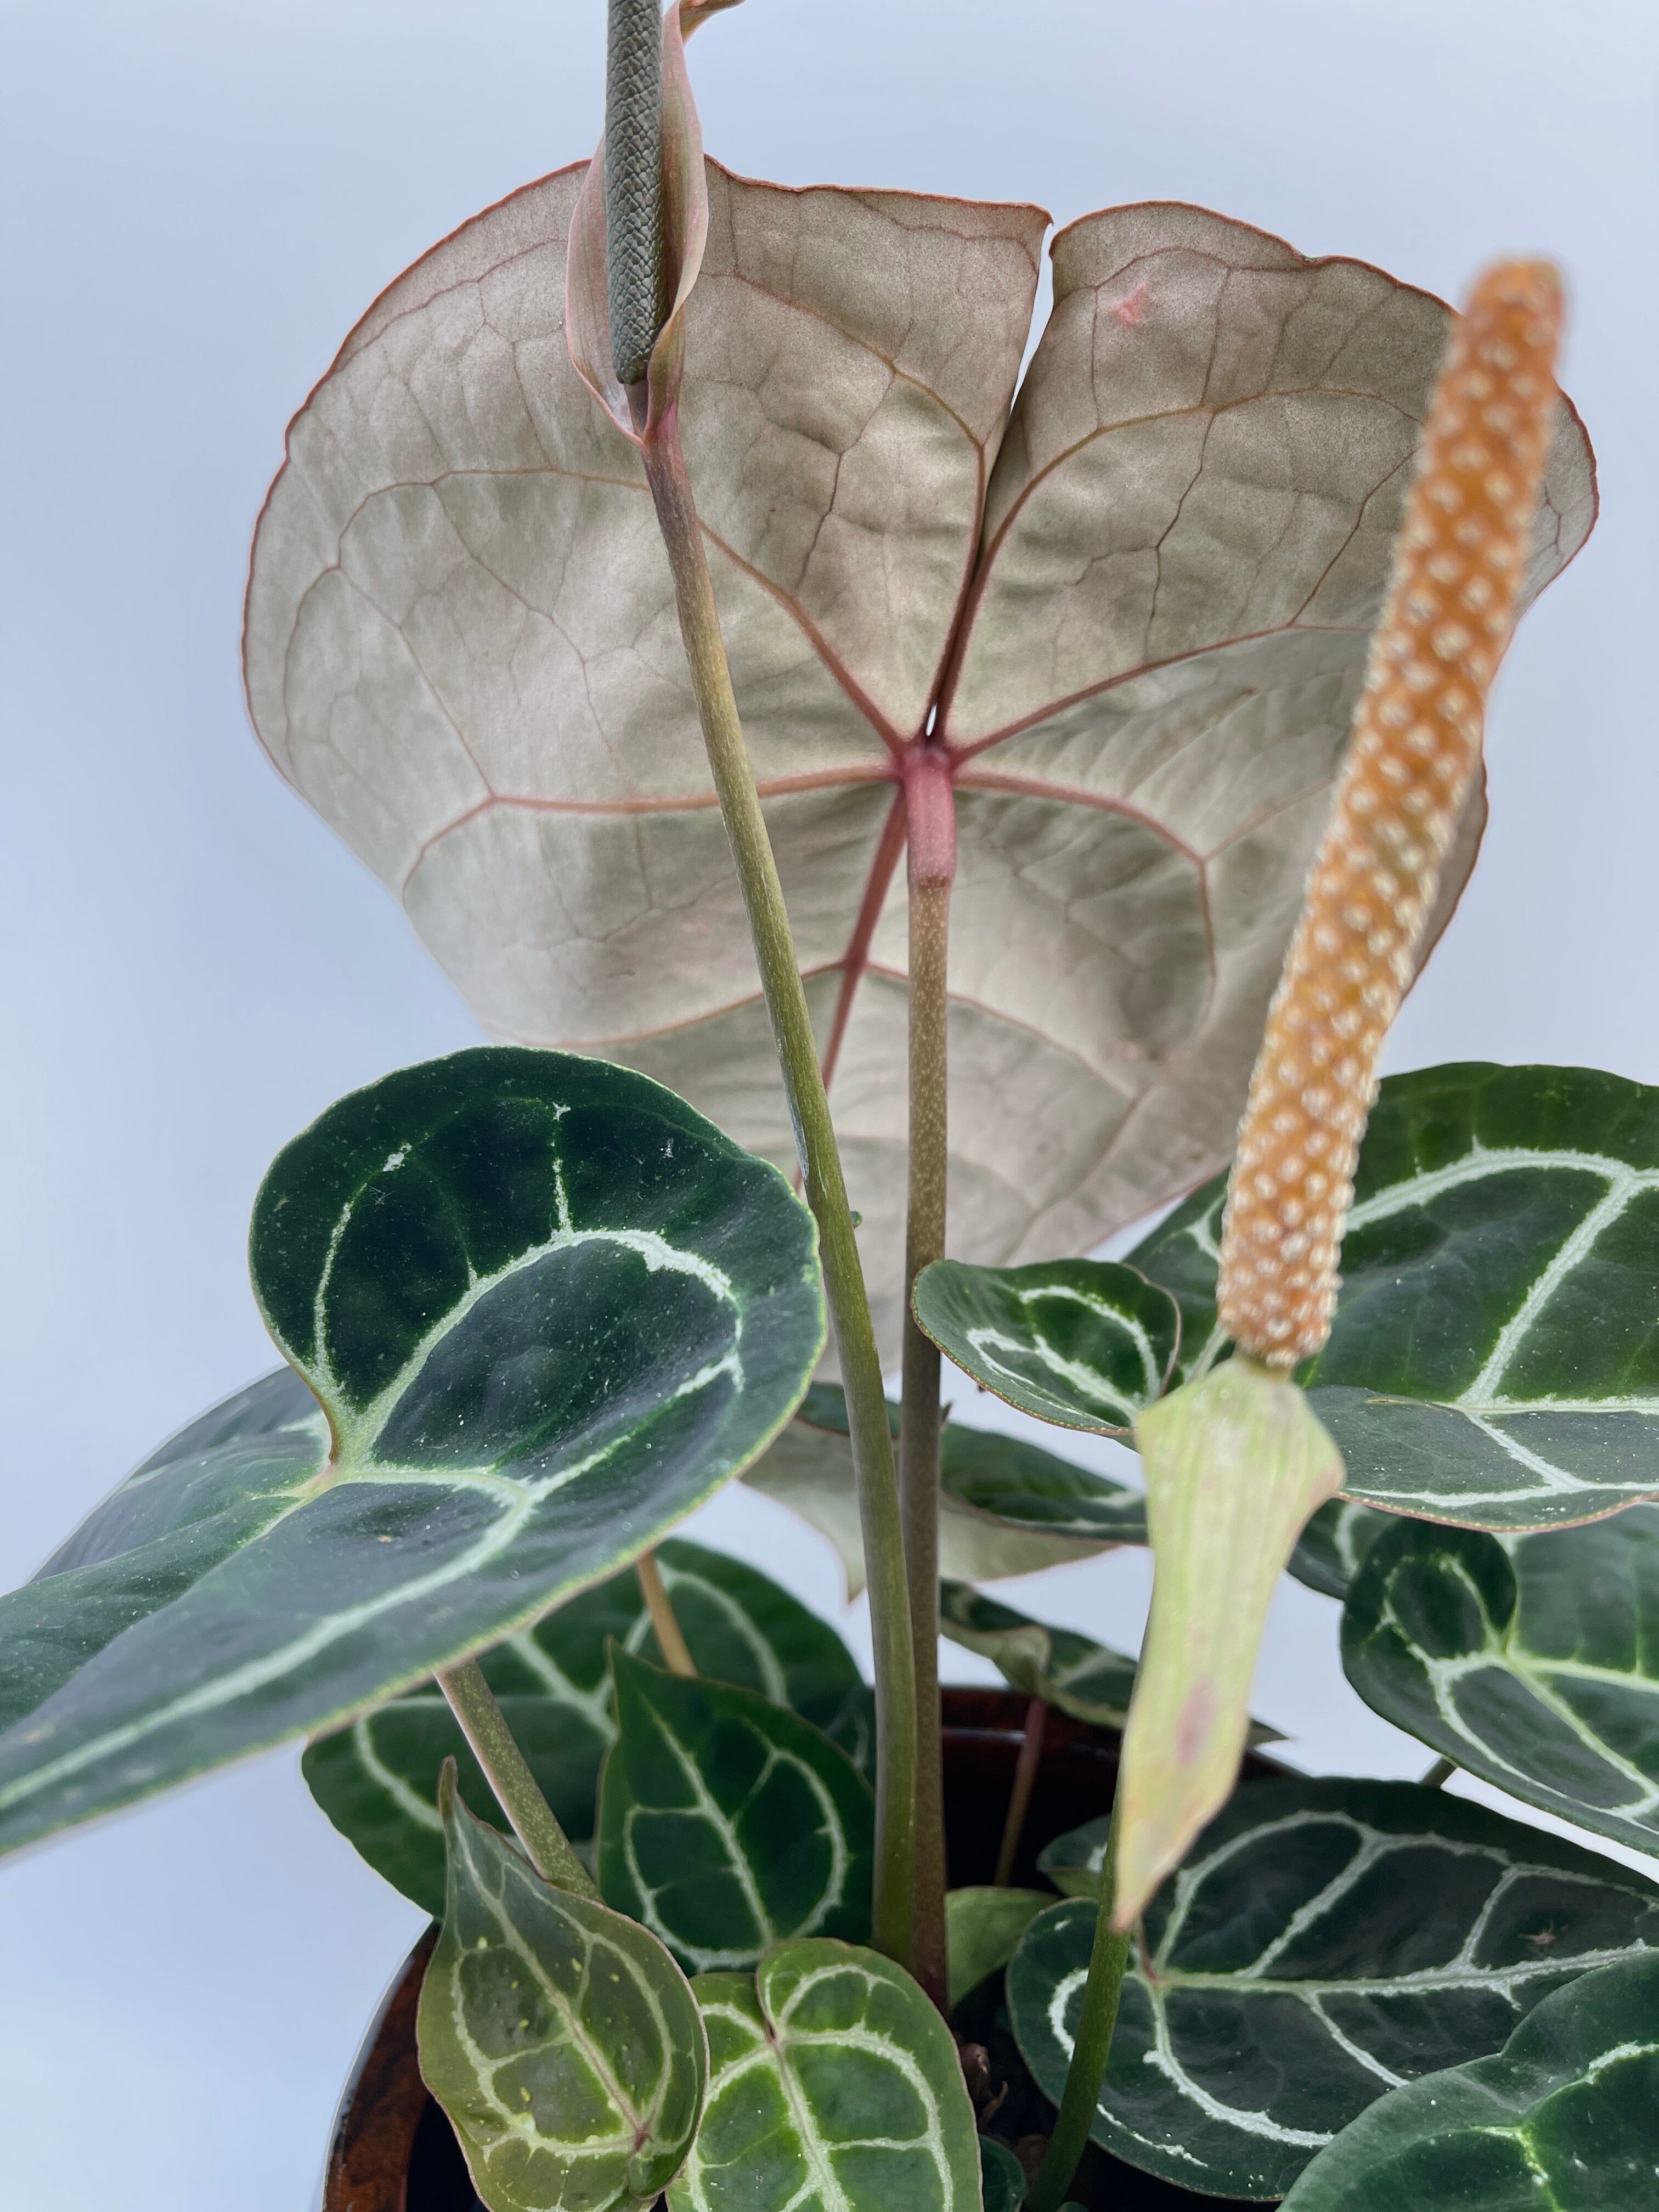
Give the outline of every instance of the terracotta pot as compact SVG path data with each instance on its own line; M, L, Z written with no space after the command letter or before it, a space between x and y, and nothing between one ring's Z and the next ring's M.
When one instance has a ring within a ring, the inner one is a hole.
M339 2108L325 2178L322 2212L474 2212L477 2204L453 2130L421 2081L416 2048L416 2014L421 1982L437 1932L434 1925L416 1943L367 2035ZM957 1887L991 1881L1029 1707L1026 1698L1007 1691L949 1686L944 1692L945 1803L951 1882ZM1045 1843L1109 1809L1115 1781L1119 1738L1048 1711L1041 1757L1012 1875L1015 1883L1041 1887L1035 1857ZM1123 2165L1091 2146L1073 2186L1073 2195L1092 2212L1169 2212L1183 2206L1221 2212L1236 2202L1189 2192ZM958 2014L957 2030L986 2045L992 2083L1009 2089L989 2125L1012 2141L1046 2124L1052 2110L1031 2084L991 1998L975 2014ZM1277 1771L1253 1756L1249 1765L1260 1774Z

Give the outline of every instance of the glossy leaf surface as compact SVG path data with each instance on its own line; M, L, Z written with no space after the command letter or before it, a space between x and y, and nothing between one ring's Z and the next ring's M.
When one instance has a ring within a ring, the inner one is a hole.
M668 2193L671 2212L980 2212L981 2171L972 2112L951 2031L916 1984L896 1966L875 1953L845 1943L819 1940L787 1942L768 1955L754 1975L701 1975L694 1984L709 2035L710 2081L705 2116L688 2162Z
M793 1409L823 1337L811 1220L781 1178L659 1087L603 1063L547 1053L483 1048L401 1073L341 1101L281 1154L261 1188L251 1236L254 1283L273 1334L301 1376L270 1377L185 1430L111 1496L27 1586L0 1605L0 1844L18 1844L291 1735L325 1729L538 1619L550 1606L626 1564L764 1449Z
M1013 1437L947 1421L943 1435L939 1534L941 1571L964 1583L1000 1579L1088 1557L1112 1545L1146 1541L1144 1506L1139 1493ZM810 1389L795 1419L744 1478L746 1484L795 1510L835 1545L853 1595L864 1586L863 1552L844 1397L838 1385L817 1383Z
M1379 1538L1359 1570L1344 1612L1343 1663L1356 1690L1382 1716L1511 1795L1644 1852L1659 1850L1659 1507L1638 1507L1587 1527L1513 1539L1409 1522Z
M1518 2019L1564 1981L1659 1938L1659 1891L1635 1874L1465 1802L1413 1784L1302 1778L1245 1785L1156 1897L1146 1919L1151 1977L1131 1958L1094 2136L1115 2154L1179 2185L1215 2195L1279 2197L1317 2151L1377 2097L1411 2077L1500 2049ZM1097 1913L1093 1899L1078 1896L1032 1921L1008 1970L1008 2008L1022 2051L1044 2093L1059 2100Z
M1000 1886L980 1886L952 1890L946 1896L948 2004L951 2009L987 1976L1006 1966L1030 1918L1054 1901L1049 1893Z
M1291 1557L1287 1571L1306 1586L1334 1599L1345 1597L1359 1565L1376 1538L1396 1523L1399 1516L1382 1512L1346 1496L1338 1496L1320 1509L1307 1524Z
M846 1755L804 1720L750 1692L667 1674L613 1648L618 1738L604 1770L599 1832L599 1880L606 1900L651 1929L691 1972L750 1966L779 1942L795 1936L862 1936L869 1933L874 1817L872 1791Z
M661 1945L633 1922L600 1905L550 1887L493 1828L474 1819L455 1796L452 1781L441 1792L449 1869L443 1929L422 1983L417 2021L422 2075L455 2126L476 2190L490 2212L630 2212L650 2204L682 2163L697 2127L708 2078L707 2042L693 1991Z
M919 1324L945 1355L983 1387L1036 1419L1120 1436L1130 1431L1139 1413L1162 1394L1176 1354L1180 1314L1170 1294L1121 1263L1081 1260L1053 1261L1017 1268L988 1268L945 1259L928 1267L917 1279L912 1302Z
M899 765L931 726L954 766L959 857L950 953L951 1251L981 1264L1076 1251L1223 1164L1352 710L1448 311L1438 302L1352 260L1311 261L1267 234L1191 207L1147 204L1088 215L1054 240L1054 309L1010 414L1047 220L1036 208L749 181L709 163L707 249L684 317L684 437L737 691L817 1025L886 1350L896 1351L901 1300L906 928ZM793 1144L744 922L676 636L672 586L635 450L569 362L566 253L581 166L530 185L455 232L381 295L295 421L255 543L245 658L253 719L275 763L387 884L493 1035L605 1050L671 1082L757 1152L793 1164ZM1564 408L1527 586L1536 592L1583 542L1595 507L1587 441ZM1448 869L1454 899L1479 838L1479 802Z
M1411 2082L1375 2104L1308 2168L1285 2202L1287 2212L1659 2212L1659 1957L1646 1955L1606 1966L1547 1997L1517 2027L1501 2053Z
M1659 1492L1659 1090L1591 1070L1464 1063L1385 1079L1362 1147L1341 1260L1343 1285L1329 1343L1299 1374L1345 1457L1347 1496L1390 1510L1466 1526L1511 1529L1571 1526ZM1171 1291L1182 1309L1182 1371L1194 1373L1216 1357L1215 1279L1223 1183L1197 1194L1131 1255L1133 1264Z
M474 1813L506 1832L506 1821L442 1694L430 1680L307 1747L301 1766L321 1808L377 1871L434 1916L442 1911L445 1856L435 1798L444 1759L457 1759L460 1794ZM600 1763L615 1735L606 1638L659 1665L662 1658L632 1569L572 1601L484 1656L482 1668L566 1834L581 1843L593 1832ZM766 1576L740 1561L682 1539L670 1539L656 1550L659 1571L700 1675L750 1688L804 1715L856 1756L863 1747L865 1691L855 1664L836 1632Z

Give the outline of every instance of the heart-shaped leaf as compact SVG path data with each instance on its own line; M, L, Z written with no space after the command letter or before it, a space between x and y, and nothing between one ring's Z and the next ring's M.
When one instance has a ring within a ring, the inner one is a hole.
M696 2001L684 1977L658 1941L623 1915L544 1883L507 1842L461 1805L450 1774L440 1793L449 1863L443 1929L422 1984L417 2027L422 2075L453 2122L478 2196L490 2212L630 2212L650 2204L681 2166L697 2128L708 2079L708 2045Z
M947 1969L948 2004L951 2010L987 1976L1006 1966L1031 1917L1054 1902L1049 1893L1000 1886L980 1886L952 1890L946 1895Z
M1345 1459L1347 1496L1400 1513L1495 1530L1571 1526L1659 1492L1659 1091L1595 1071L1468 1063L1431 1068L1383 1081L1361 1151L1342 1254L1343 1286L1328 1344L1298 1372ZM1195 1194L1131 1255L1133 1264L1174 1294L1182 1311L1182 1376L1201 1372L1220 1350L1213 1303L1223 1182Z
M749 1691L667 1674L612 1647L618 1738L604 1769L598 1834L599 1880L605 1899L654 1932L691 1972L751 1965L779 1942L797 1936L862 1936L869 1934L874 1816L872 1791L846 1755L805 1721Z
M1659 1641L1654 1635L1655 1593L1659 1590L1659 1508L1640 1507L1581 1528L1509 1539L1413 1522L1390 1529L1369 1552L1350 1592L1342 1626L1344 1666L1355 1689L1382 1716L1511 1795L1645 1852L1659 1851Z
M25 1589L0 1603L0 1845L14 1846L295 1733L326 1728L518 1629L635 1556L763 1449L793 1409L823 1339L812 1222L775 1170L746 1155L674 1096L626 1070L547 1052L483 1048L393 1075L338 1103L282 1152L260 1189L250 1246L256 1288L274 1335L304 1379L273 1377L191 1425L113 1493Z
M981 2166L972 2111L951 2031L917 1985L899 1967L875 1953L842 1942L812 1939L783 1944L765 1957L755 1975L703 1974L694 1984L708 2033L710 2087L702 2123L685 2166L669 2189L669 2212L980 2212Z
M1343 1495L1322 1505L1306 1525L1289 1560L1288 1571L1310 1588L1338 1600L1345 1597L1357 1569L1377 1536L1396 1524L1398 1516L1376 1510Z
M1516 2028L1501 2053L1410 2082L1375 2103L1307 2168L1285 2202L1285 2212L1656 2212L1659 2197L1659 1958L1649 1954L1606 1966L1546 1998Z
M428 1911L442 1912L444 1856L436 1786L446 1758L457 1760L460 1794L474 1813L505 1831L506 1820L441 1691L430 1680L307 1747L301 1766L314 1798L374 1869ZM483 1671L562 1828L578 1844L592 1834L601 1759L615 1735L606 1640L659 1662L661 1657L635 1573L629 1571L568 1602L483 1657ZM655 1553L660 1573L700 1675L751 1688L811 1720L858 1758L866 1695L854 1662L836 1632L757 1569L694 1543L671 1538Z
M1302 1778L1246 1784L1158 1894L1146 1915L1146 1963L1131 1960L1093 2136L1135 2166L1201 2192L1259 2198L1279 2197L1309 2160L1366 2106L1414 2075L1498 2050L1517 2020L1564 1981L1659 1939L1659 1890L1635 1874L1466 1802L1415 1784ZM1007 1971L1008 2008L1020 2049L1042 2088L1057 2101L1064 2083L1097 1908L1078 1896L1032 1921Z
M1448 310L1353 260L1311 261L1265 234L1188 206L1142 205L1085 216L1054 241L1054 310L1012 411L1046 218L1035 208L744 181L708 164L708 247L684 314L684 436L738 698L818 1026L884 1340L897 1344L905 1182L903 757L930 731L954 771L958 860L950 956L951 1250L977 1264L1080 1249L1224 1163L1356 696ZM793 1143L674 621L672 588L635 449L569 361L566 254L581 165L533 184L460 228L382 294L294 422L253 550L245 659L253 720L276 765L401 897L417 929L495 1035L606 1049L672 1083L753 1149L783 1161ZM1527 587L1535 592L1577 550L1594 516L1593 470L1581 427L1563 407ZM1472 861L1483 814L1478 796L1448 872L1443 921Z
M1011 1437L947 1421L941 1443L940 1571L967 1583L1001 1579L1095 1555L1110 1546L1146 1541L1144 1504L1139 1493ZM745 1484L790 1507L830 1540L840 1556L851 1594L863 1587L863 1553L844 1397L838 1385L818 1383L811 1388L796 1417L744 1478Z
M1041 1420L1120 1437L1132 1430L1137 1415L1162 1394L1174 1364L1179 1332L1179 1311L1171 1295L1122 1263L1066 1260L1010 1269L980 1267L946 1259L927 1267L917 1280L912 1303L920 1327L958 1367L1004 1401Z

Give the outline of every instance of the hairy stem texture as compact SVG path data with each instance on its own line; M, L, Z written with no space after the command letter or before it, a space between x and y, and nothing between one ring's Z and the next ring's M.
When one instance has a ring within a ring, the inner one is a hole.
M945 1255L947 1188L947 968L950 904L955 864L954 805L948 761L942 750L923 745L909 757L904 776L908 862L908 1169L899 1478L917 1699L916 1891L912 1972L942 2010L946 2003L945 1865L939 1663L939 1523L941 1435L940 1353L915 1322L908 1303L920 1272Z
M641 450L674 578L681 628L708 753L744 896L793 1126L806 1200L817 1224L826 1296L843 1376L860 1512L876 1666L878 1762L874 1938L877 1947L907 1967L911 1963L917 1699L900 1510L882 1373L838 1150L784 900L738 715L706 556L679 439L677 410L672 406Z
M538 1874L552 1886L596 1900L599 1890L574 1851L513 1735L500 1705L475 1661L439 1672L435 1678L517 1838Z
M1256 1064L1230 1186L1220 1266L1219 1311L1225 1331L1266 1365L1287 1370L1318 1351L1328 1336L1338 1287L1336 1262L1382 1041L1414 970L1417 949L1480 756L1486 696L1515 620L1558 399L1552 369L1560 319L1559 283L1548 264L1514 262L1490 270L1474 289L1432 395L1386 608L1374 639L1355 726Z

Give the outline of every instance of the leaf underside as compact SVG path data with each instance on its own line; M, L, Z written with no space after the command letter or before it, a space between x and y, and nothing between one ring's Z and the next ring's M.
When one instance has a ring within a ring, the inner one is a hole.
M1151 1978L1131 1958L1094 2136L1119 2157L1178 2185L1210 2193L1268 2199L1281 2195L1314 2154L1373 2100L1410 2077L1499 2049L1519 2018L1564 1982L1659 1937L1659 1892L1638 1875L1459 1799L1413 1784L1300 1778L1247 1784L1200 1838L1180 1872L1159 1891L1146 1918ZM1059 2099L1091 1947L1096 1906L1079 1896L1033 1920L1008 1968L1008 2007L1023 2054L1045 2094Z
M1659 1851L1659 1643L1654 1613L1659 1583L1659 1508L1644 1505L1582 1528L1511 1538L1409 1522L1382 1535L1367 1555L1349 1595L1342 1629L1344 1665L1353 1687L1381 1715L1514 1796L1644 1852Z
M651 2203L680 2165L696 2128L707 2084L707 2044L694 1994L660 1944L631 1921L599 1904L550 1887L493 1829L475 1820L448 1795L449 1880L443 1929L423 1979L417 2021L422 2075L454 2124L477 2191L489 2212L633 2212Z
M1659 2212L1659 1958L1645 1954L1601 1968L1547 1998L1517 2027L1501 2053L1413 2082L1379 2100L1314 2161L1285 2200L1285 2212Z
M708 163L708 246L685 316L684 441L746 736L793 922L887 1354L901 1317L907 917L897 774L929 726L954 766L959 853L950 955L951 1251L991 1265L1081 1249L1223 1164L1358 686L1448 311L1425 295L1352 260L1314 261L1249 226L1168 203L1089 215L1054 241L1054 309L1011 410L1047 227L1042 210L878 191L791 190L737 178ZM567 357L566 249L581 164L533 184L463 227L383 293L295 421L255 540L244 655L253 719L274 763L387 884L492 1035L606 1051L672 1083L755 1152L793 1164L793 1139L674 621L672 587L635 448L599 406ZM1572 556L1594 519L1589 445L1563 406L1527 583L1530 597ZM1478 793L1449 866L1441 927L1473 860L1485 811Z
M1328 1344L1298 1375L1345 1457L1345 1497L1404 1515L1498 1531L1573 1526L1659 1492L1659 1091L1595 1071L1463 1063L1386 1079L1369 1120L1342 1253L1342 1290ZM1200 1371L1222 1348L1215 1319L1215 1285L1224 1182L1198 1192L1130 1256L1134 1265L1175 1295L1183 1315L1178 1376Z
M436 1805L439 1773L447 1757L458 1761L459 1793L472 1812L505 1832L507 1822L442 1694L430 1680L309 1746L301 1762L307 1784L325 1813L377 1871L426 1911L441 1915L444 1892L443 1834ZM601 1761L616 1735L606 1638L658 1664L662 1659L633 1570L580 1595L483 1656L482 1669L562 1828L578 1844L592 1833ZM679 1538L657 1547L659 1570L700 1675L754 1690L821 1727L860 1764L872 1747L865 1709L867 1694L853 1658L835 1630L752 1566Z
M702 2124L685 2166L668 2191L672 2212L981 2212L981 2166L973 2117L954 2042L942 2018L903 1970L873 1952L827 1940L782 1944L751 1975L703 1974L693 1984L709 2035L709 2092Z
M677 1098L628 1071L562 1054L486 1048L403 1072L341 1101L277 1158L256 1206L250 1258L264 1312L299 1373L267 1377L180 1433L115 1492L27 1587L0 1603L0 1847L13 1847L293 1735L330 1728L466 1655L526 1628L554 1604L627 1563L762 1451L791 1413L823 1343L823 1322L811 1219L774 1170L747 1156Z

